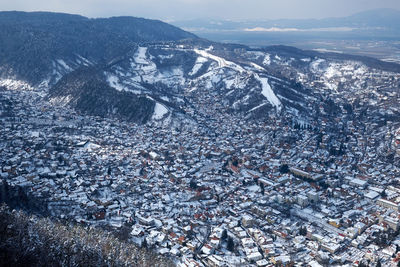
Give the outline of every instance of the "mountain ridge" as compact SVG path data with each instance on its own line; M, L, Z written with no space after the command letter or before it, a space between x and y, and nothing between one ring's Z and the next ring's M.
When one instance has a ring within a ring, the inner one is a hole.
M67 105L85 114L131 121L142 124L152 121L182 119L201 121L210 117L203 114L203 105L217 105L221 103L223 112L249 118L268 119L269 114L289 114L309 121L314 111L311 102L326 94L314 84L315 76L323 78L323 87L333 92L339 88L353 90L349 81L354 79L361 84L364 74L374 70L400 72L400 65L363 57L303 50L285 46L272 46L257 50L243 45L217 43L203 39L162 22L156 22L161 28L154 29L154 21L129 17L115 17L107 19L91 19L76 15L45 13L0 13L0 25L2 20L10 21L6 16L15 18L22 14L35 21L34 26L22 19L17 23L0 28L0 42L6 43L9 36L15 37L0 53L12 52L10 56L0 59L0 77L9 85L14 80L28 82L32 88L42 88L47 95L46 99L55 104ZM331 73L338 67L352 69L363 74L358 77L340 77L334 81ZM17 33L12 32L13 27L18 29ZM211 97L203 100L204 95Z
M132 46L139 42L160 41L172 41L198 37L192 34L160 21L129 17L115 17L107 19L90 19L82 16L60 13L38 12L34 13L20 12L0 12L0 63L2 67L1 74L16 75L23 79L37 85L51 70L50 66L58 59L65 61L74 61L81 60L94 63L106 62L126 53Z

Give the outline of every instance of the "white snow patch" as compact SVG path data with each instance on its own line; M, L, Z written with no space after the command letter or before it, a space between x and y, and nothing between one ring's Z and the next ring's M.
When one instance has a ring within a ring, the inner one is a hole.
M314 61L310 64L310 66L311 70L315 71L319 71L319 65L324 62L326 61L323 59L318 59Z
M163 105L157 102L154 109L154 113L153 114L152 119L156 120L160 120L161 119L168 113L168 109Z
M235 82L235 80L233 79L229 80L224 80L224 84L225 83L227 89L230 89Z
M327 69L325 73L325 77L327 77L329 79L337 76L341 76L341 72L339 70L337 65L332 65L334 64L330 65Z
M254 74L255 78L261 83L262 87L262 95L264 95L271 104L276 107L277 111L280 111L282 107L282 105L280 101L273 91L271 87L268 82L268 78L262 78L257 75L259 74Z
M195 64L192 69L190 73L188 74L191 75L195 75L201 68L206 61L207 63L207 59L203 57L198 57L196 60Z
M44 90L44 91L49 89L50 86L49 86L51 78L47 78L47 79L42 81L38 86L39 91L40 90Z
M57 65L57 62L53 61L52 64L53 68L52 75L54 77L52 77L55 81L55 83L61 79L63 75L60 73L59 68Z
M264 59L263 62L264 65L270 65L271 63L271 59L270 54L266 54Z
M365 75L368 71L368 70L365 66L361 66L361 67L355 69L354 72L355 74L360 75Z
M146 55L147 51L147 47L139 47L135 55L135 62L139 64L148 64L148 61Z
M222 58L211 54L206 51L197 49L194 49L195 52L203 57L208 58L217 62L220 69L221 68L226 68L226 67L234 69L242 73L242 72L246 72L242 67L230 61L228 61Z
M333 90L337 92L339 92L337 90L337 86L335 84L327 82L325 82L325 84L328 89Z
M85 65L86 66L93 65L93 63L84 57L80 55L76 55L80 58L78 60L82 62L84 66Z
M229 92L225 94L227 96L233 93L234 91L235 90L230 90Z
M159 58L164 59L169 59L173 58L173 57L172 53L171 55L158 55Z
M112 87L118 91L122 91L126 89L125 88L122 84L119 83L119 78L117 76L110 74L108 74L107 79L108 84Z
M131 71L125 76L130 76L129 79L136 84L140 84L145 83L153 84L159 82L165 84L169 86L175 86L184 85L185 81L183 70L180 68L173 68L162 72L158 70L156 64L149 59L146 55L147 51L147 47L139 47L133 58L131 60Z
M249 110L248 112L251 112L262 107L263 106L264 106L268 103L263 103Z
M238 75L236 75L232 78L227 78L223 79L223 80L225 84L227 89L231 89L232 87L242 89L246 87L247 83L246 84L246 79L240 79L240 76Z
M159 72L155 77L151 74L146 74L143 78L152 83L159 82L170 86L177 85L183 85L185 81L184 77L183 76L183 70L180 68L172 68L171 70L163 72Z
M217 74L216 74L212 76L211 79L212 83L215 84L219 83L220 82L222 78L221 75Z
M62 66L65 70L70 71L72 70L72 68L66 64L64 60L60 59L58 59L56 60L58 64Z
M50 103L54 105L65 106L70 103L70 102L72 98L71 94L66 96L60 96L54 97L50 99Z
M252 66L256 69L260 71L266 71L265 68L262 67L254 63L251 63Z
M250 99L250 95L246 95L243 99L242 101L245 103L248 103L246 102Z
M27 83L23 81L11 79L0 79L0 86L5 87L10 90L33 90L33 88Z

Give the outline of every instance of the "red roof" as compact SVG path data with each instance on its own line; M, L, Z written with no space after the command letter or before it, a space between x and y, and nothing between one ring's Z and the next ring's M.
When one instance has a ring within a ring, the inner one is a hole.
M235 165L231 165L231 168L234 172L239 173L239 171L238 167L234 166Z
M168 235L170 235L170 237L175 238L177 236L176 233L172 232Z

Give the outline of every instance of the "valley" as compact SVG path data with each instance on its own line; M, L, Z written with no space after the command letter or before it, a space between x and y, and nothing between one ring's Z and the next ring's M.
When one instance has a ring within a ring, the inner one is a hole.
M268 266L279 264L338 266L367 262L396 266L400 224L398 216L400 184L400 65L359 56L302 50L285 46L272 46L261 48L211 42L174 28L167 40L154 40L153 36L136 36L129 42L117 36L115 40L123 49L115 49L106 57L99 56L103 51L79 53L82 44L67 46L73 53L46 52L40 60L44 67L31 69L24 61L7 58L0 62L0 154L1 200L12 207L80 225L124 233L129 242L169 258L178 266ZM41 204L28 206L29 201L15 201L20 195ZM115 19L102 23L113 29ZM161 25L160 32L166 33L170 26ZM98 23L81 17L83 23ZM155 21L140 21L145 24Z

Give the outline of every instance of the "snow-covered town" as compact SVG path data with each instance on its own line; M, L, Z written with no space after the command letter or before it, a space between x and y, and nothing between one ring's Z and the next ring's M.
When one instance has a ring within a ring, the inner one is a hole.
M370 263L396 267L400 258L399 218L400 192L400 126L398 122L372 123L367 125L352 119L361 115L363 105L353 108L351 116L345 112L336 114L337 118L324 119L326 109L321 105L321 122L316 131L313 125L294 125L290 117L270 115L269 123L247 120L224 111L222 106L204 104L211 95L196 91L198 98L196 109L198 114L212 114L212 117L197 117L197 124L177 127L166 126L156 121L166 112L161 109L149 124L142 125L104 118L82 115L71 109L55 105L43 100L37 92L28 90L8 90L4 87L1 92L0 133L1 186L4 194L22 194L32 201L44 205L51 216L82 224L117 230L121 228L129 229L129 239L140 246L144 246L176 260L179 266L272 266L276 265L317 266L359 266Z

